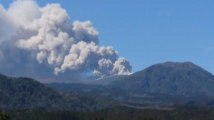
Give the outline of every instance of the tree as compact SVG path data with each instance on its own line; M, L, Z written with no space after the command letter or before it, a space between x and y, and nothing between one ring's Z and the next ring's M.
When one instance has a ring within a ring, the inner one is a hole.
M0 113L0 120L11 120L9 116L1 112Z

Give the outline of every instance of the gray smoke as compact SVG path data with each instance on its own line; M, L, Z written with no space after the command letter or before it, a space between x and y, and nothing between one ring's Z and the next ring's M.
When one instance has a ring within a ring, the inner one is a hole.
M110 75L122 75L131 73L131 66L125 58L119 58L119 53L111 47L107 46L99 46L99 34L90 21L86 21L82 22L78 21L71 22L66 10L61 7L60 4L48 4L41 8L34 0L18 0L13 2L7 10L1 4L0 6L0 59L1 71L6 72L6 73L13 70L18 70L17 75L22 75L24 71L26 75L34 76L39 75L48 77L54 74L57 76L78 76L88 74L92 74L98 77L104 77Z

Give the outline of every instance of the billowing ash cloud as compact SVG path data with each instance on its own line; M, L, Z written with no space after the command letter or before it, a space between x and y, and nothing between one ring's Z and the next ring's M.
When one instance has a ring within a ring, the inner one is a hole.
M0 6L0 59L1 71L8 73L13 70L16 70L16 75L31 75L35 76L38 75L49 76L55 74L55 76L70 76L90 74L90 73L98 77L103 77L108 75L125 74L131 74L131 66L125 58L119 58L118 52L111 47L107 46L99 46L99 34L93 26L91 22L89 21L82 22L78 21L71 22L66 10L62 8L59 4L48 4L44 7L40 7L34 0L19 0L12 3L8 9L5 9L1 4Z

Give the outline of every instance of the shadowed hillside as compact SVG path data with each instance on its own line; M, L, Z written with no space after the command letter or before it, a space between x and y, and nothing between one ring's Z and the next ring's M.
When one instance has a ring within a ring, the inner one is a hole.
M98 111L92 112L80 112L64 111L60 111L50 112L42 110L33 110L13 111L8 111L8 113L12 119L13 120L213 120L214 116L214 110L212 109L197 108L193 108L183 107L172 110L163 110L143 109L136 109L125 107L116 107L114 108L106 109Z
M80 111L90 110L90 106L86 104L92 102L91 104L93 105L93 100L86 99L81 99L81 97L77 95L70 92L71 93L65 93L55 90L44 85L32 79L26 78L15 78L7 77L3 75L0 75L0 108L3 109L39 109L41 108L51 110L82 110Z

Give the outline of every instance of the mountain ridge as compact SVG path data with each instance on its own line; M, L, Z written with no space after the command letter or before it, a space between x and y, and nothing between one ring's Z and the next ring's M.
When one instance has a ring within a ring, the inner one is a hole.
M209 102L214 100L214 76L202 68L198 66L191 62L166 62L164 63L156 64L149 67L141 71L134 73L130 75L121 77L122 76L114 76L99 80L102 81L106 80L108 84L96 84L96 86L92 84L86 84L82 87L83 83L79 84L66 84L66 90L74 91L80 94L88 95L92 95L96 94L97 95L111 97L114 99L126 104L147 105L162 105L185 104L189 104L194 102L197 105L201 104L205 105ZM61 90L63 90L63 85L61 85ZM58 85L55 85L56 90Z
M90 110L89 106L87 106L87 103L83 103L82 98L79 96L73 93L64 93L57 90L49 87L44 84L42 84L34 79L22 77L17 78L13 77L8 77L4 75L0 75L0 95L1 93L0 100L0 109L44 109L53 111L56 110L68 110L85 111Z
M143 70L130 75L122 76L114 76L98 80L93 83L60 83L42 84L30 78L16 78L10 77L0 74L0 108L5 109L12 109L16 108L27 109L35 109L40 108L62 110L77 110L83 111L101 109L116 105L129 106L134 106L142 108L157 108L167 106L173 106L178 104L183 105L207 105L211 106L214 105L214 76L202 68L190 62L181 63L167 62L165 63L155 64ZM103 84L102 81L106 81Z
M193 88L197 86L198 87L200 88L200 86L207 82L209 82L210 83L205 85L207 85L210 89L212 87L209 84L211 84L214 86L214 76L210 73L198 66L190 62L181 63L165 62L167 63L156 64L149 67L141 71L135 73L129 76L127 77L129 78L119 80L112 83L114 85L121 84L118 86L122 86L128 89L130 89L129 85L130 86L136 86L133 88L140 87L146 92L156 92L160 91L161 94L161 86L164 88L171 87L176 88L173 90L180 90L183 88L178 88L182 86L185 88L193 87ZM156 88L160 88L159 90L155 90ZM192 94L188 93L187 96ZM211 90L214 91L214 89ZM149 89L151 90L146 90ZM183 95L185 94L180 94Z

